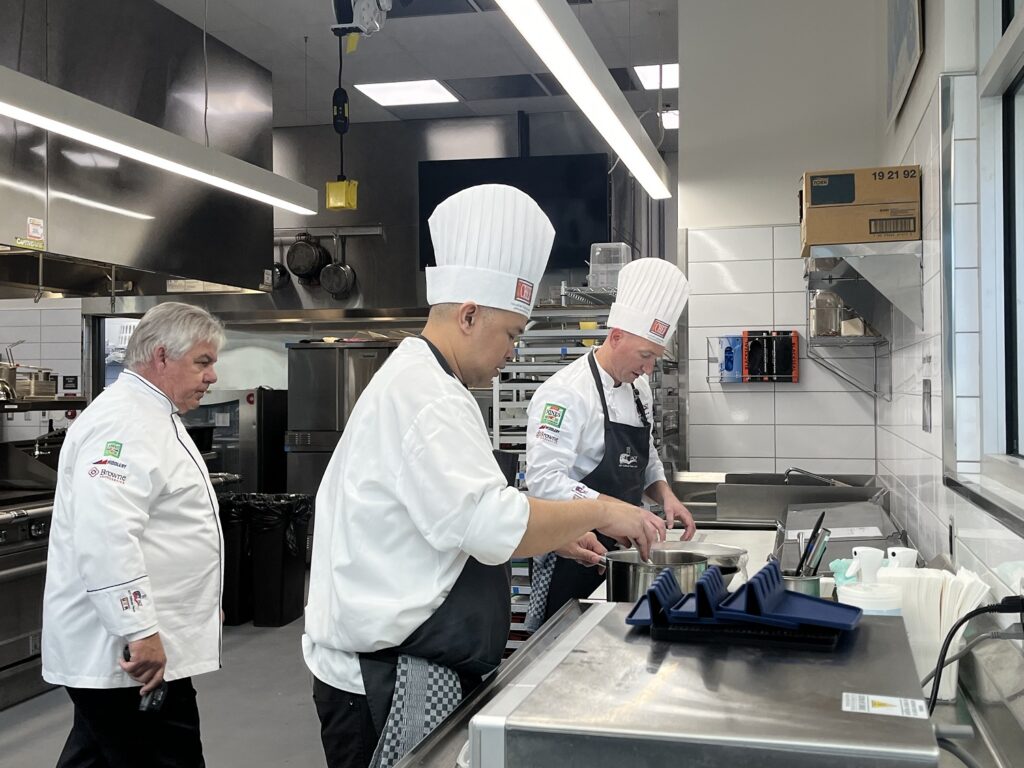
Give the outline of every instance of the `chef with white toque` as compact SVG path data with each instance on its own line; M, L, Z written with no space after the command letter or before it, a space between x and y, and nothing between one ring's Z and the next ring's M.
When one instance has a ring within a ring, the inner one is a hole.
M327 761L330 767L390 766L436 726L474 685L500 663L510 624L510 557L535 555L569 545L594 528L620 541L635 540L643 553L664 536L664 522L642 509L610 499L543 501L529 498L510 486L493 453L480 409L466 386L487 386L512 353L513 344L528 320L555 234L547 218L532 199L512 186L484 185L461 191L440 204L428 221L438 266L426 269L429 319L420 337L403 340L359 397L323 479L316 500L316 525L302 650L314 678L314 694Z
M528 410L526 483L529 494L550 500L615 498L638 506L644 496L662 505L670 527L677 520L685 527L683 538L691 539L695 531L692 516L671 490L652 438L652 392L647 378L665 352L689 296L689 284L681 269L662 259L642 258L625 265L619 274L616 298L608 314L608 336L601 346L555 374L536 390ZM531 597L527 625L534 630L570 599L589 597L604 579L602 571L553 553L534 559ZM589 533L578 544L586 549L601 551ZM612 548L614 540L598 535L602 547Z

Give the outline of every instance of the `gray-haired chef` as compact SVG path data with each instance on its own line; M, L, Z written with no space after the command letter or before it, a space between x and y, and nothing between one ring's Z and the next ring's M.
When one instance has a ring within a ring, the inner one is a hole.
M480 409L466 386L488 385L510 355L532 309L554 236L550 222L531 197L510 186L484 185L461 191L439 205L428 222L438 264L426 273L430 315L421 337L403 340L360 396L323 479L316 500L316 529L302 649L314 679L314 694L328 766L340 768L392 765L457 705L465 693L499 664L510 624L509 558L527 556L566 546L594 527L619 540L636 539L644 552L665 534L662 521L637 507L606 500L545 502L528 498L509 485L494 456Z

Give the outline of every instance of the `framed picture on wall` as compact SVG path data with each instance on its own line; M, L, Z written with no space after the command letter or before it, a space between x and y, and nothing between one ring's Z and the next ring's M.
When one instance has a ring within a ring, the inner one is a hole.
M887 43L887 123L890 131L894 124L908 92L923 52L923 38L921 0L889 0L888 5Z

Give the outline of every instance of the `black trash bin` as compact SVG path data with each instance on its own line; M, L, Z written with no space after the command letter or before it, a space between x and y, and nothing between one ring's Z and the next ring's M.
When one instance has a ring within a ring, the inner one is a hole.
M252 556L249 526L249 509L245 501L250 494L229 493L218 496L224 544L224 583L222 601L225 624L231 626L247 623L253 619L252 583Z
M305 572L306 568L305 555L307 530L313 506L313 496L301 494L250 494L246 504L248 508L252 559L252 616L254 625L275 627L290 623L302 615L304 604Z

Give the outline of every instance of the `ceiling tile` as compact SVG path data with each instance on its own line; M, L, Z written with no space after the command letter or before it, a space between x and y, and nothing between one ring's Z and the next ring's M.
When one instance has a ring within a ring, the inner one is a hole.
M547 95L539 83L530 75L505 75L507 76L450 79L445 81L447 85L465 100L505 99L510 98L527 98Z
M452 14L475 13L476 9L466 0L394 0L391 10L388 15L388 19Z

